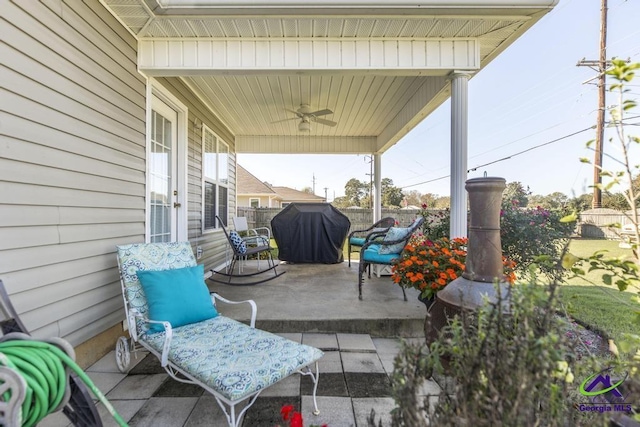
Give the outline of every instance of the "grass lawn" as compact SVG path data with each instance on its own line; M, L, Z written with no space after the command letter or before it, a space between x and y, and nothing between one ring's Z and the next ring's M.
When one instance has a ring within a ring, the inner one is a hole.
M637 334L640 329L636 313L640 313L640 304L633 299L638 296L638 289L636 288L621 292L614 286L605 286L602 281L601 272L593 271L582 277L569 279L561 288L561 299L569 314L595 331L603 332L608 337L618 341L623 333L633 333ZM578 256L588 256L598 250L607 249L606 257L631 256L630 249L619 248L617 241L602 240L572 239L569 248L570 252Z

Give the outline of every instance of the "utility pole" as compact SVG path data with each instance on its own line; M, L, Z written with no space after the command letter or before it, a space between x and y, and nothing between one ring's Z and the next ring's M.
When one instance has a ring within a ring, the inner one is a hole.
M325 198L325 202L328 202L327 195L327 193L328 187L324 187Z
M577 66L585 66L594 67L598 74L598 111L596 129L596 139L594 161L594 169L593 173L594 183L592 208L600 208L602 205L602 192L598 185L602 183L601 170L603 159L604 124L605 118L606 92L606 70L612 63L606 59L607 16L607 0L601 0L600 50L599 60L582 60L578 62Z
M312 190L314 195L316 194L315 192L315 188L316 182L315 173L313 173L312 178Z
M373 207L373 155L369 155L365 156L365 162L367 158L369 158L370 168L370 173L366 174L370 177L370 181L369 196L370 196L369 203L369 208L372 209Z

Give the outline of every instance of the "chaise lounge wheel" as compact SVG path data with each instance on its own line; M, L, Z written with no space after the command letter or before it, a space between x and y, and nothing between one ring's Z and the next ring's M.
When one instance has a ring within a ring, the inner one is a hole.
M129 342L127 338L123 336L120 336L117 341L115 351L115 355L116 363L118 368L122 373L126 373L129 367L130 363L131 355Z

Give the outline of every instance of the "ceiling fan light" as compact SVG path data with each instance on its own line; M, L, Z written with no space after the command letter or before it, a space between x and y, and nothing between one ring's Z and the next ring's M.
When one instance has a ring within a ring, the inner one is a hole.
M302 120L299 124L299 131L303 132L307 132L310 131L311 125L310 127L310 122Z

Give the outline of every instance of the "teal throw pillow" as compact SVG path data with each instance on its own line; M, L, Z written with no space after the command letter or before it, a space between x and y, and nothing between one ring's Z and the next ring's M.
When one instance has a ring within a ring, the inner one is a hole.
M149 308L149 316L150 320L169 321L174 328L216 317L218 313L213 304L207 287L204 281L204 265L199 265L192 267L155 271L138 271L137 275L143 288ZM149 332L161 332L165 329L158 324L151 324Z
M396 241L405 238L411 229L407 228L391 227L387 232L382 242ZM392 254L401 253L406 243L402 242L397 244L387 245L382 244L379 251L380 254Z

